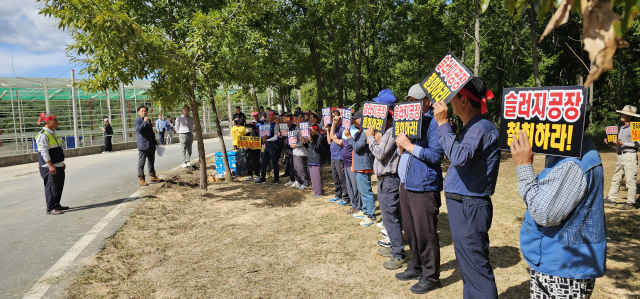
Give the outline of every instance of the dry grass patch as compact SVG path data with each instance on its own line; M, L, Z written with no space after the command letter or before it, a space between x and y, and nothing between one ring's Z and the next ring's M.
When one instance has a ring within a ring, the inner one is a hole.
M414 296L408 289L414 282L399 282L392 276L398 272L384 269L382 264L386 259L377 255L379 231L375 226L360 227L357 220L346 214L346 208L326 202L330 197L311 198L311 189L303 192L282 186L258 185L244 181L211 184L207 190L196 190L197 172L185 172L169 181L163 189L142 204L117 234L106 241L105 248L68 289L70 298L316 298L339 297L405 298ZM528 298L528 269L519 252L519 232L525 206L517 192L517 180L513 164L504 154L496 193L493 198L494 220L490 231L491 243L490 253L501 298ZM608 270L606 277L598 280L594 298L631 298L639 295L638 254L640 250L638 222L640 214L607 209L609 248ZM438 215L441 244L441 278L443 287L428 294L430 298L462 298L462 282L453 250L446 209L444 205ZM604 153L605 178L610 179L615 165L615 153ZM325 194L332 194L333 185L328 168L324 168ZM536 156L535 169L542 170L542 156Z

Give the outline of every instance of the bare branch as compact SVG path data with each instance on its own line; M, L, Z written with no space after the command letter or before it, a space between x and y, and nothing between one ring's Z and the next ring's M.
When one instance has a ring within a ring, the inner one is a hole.
M565 42L566 45L578 59L582 62L584 66L587 71L588 73L589 71L589 69L584 62L575 52L569 45Z

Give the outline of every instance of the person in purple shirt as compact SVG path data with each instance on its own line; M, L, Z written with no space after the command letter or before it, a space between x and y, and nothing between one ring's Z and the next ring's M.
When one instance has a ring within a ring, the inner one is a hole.
M343 147L331 138L327 138L330 147L331 161L331 168L335 187L334 189L335 197L329 200L331 202L336 202L341 205L347 205L351 202L347 187L344 168ZM341 122L334 121L330 124L325 124L325 131L329 132L329 137L333 135L338 139L337 136L341 136L344 129L340 126ZM341 115L340 110L336 109L331 112L333 118L339 119ZM342 141L340 137L340 144Z
M343 200L346 195L351 201L351 207L347 212L348 215L356 214L362 210L362 205L359 193L357 189L357 184L355 174L352 170L353 149L347 142L343 142L344 132L345 130L339 127L341 120L341 116L333 116L332 124L333 122L337 126L332 126L329 134L331 141L342 147L342 154L344 175L346 188L346 193L343 188ZM357 129L352 124L352 128ZM335 133L338 129L339 134Z
M459 117L464 124L457 136L448 122L448 110L446 102L434 103L434 118L438 125L436 132L440 145L451 162L444 181L444 188L450 226L456 258L460 269L463 282L463 298L498 298L494 275L489 258L489 231L493 216L493 207L490 196L494 193L499 169L500 153L498 146L499 133L495 124L483 117L486 111L486 100L493 97L492 91L488 90L485 81L474 76L451 100L452 112Z

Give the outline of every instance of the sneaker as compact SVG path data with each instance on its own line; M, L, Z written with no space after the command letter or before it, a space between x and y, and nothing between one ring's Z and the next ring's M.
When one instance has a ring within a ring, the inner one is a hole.
M375 225L380 228L384 228L383 222L382 221L378 223Z
M391 246L390 240L387 238L383 239L378 241L378 245L382 247L390 248Z
M396 273L395 275L396 279L403 281L414 280L419 280L421 277L421 273L408 269L407 268L404 272Z
M269 184L272 185L278 185L279 183L279 181L274 180Z
M265 184L266 182L267 181L263 179L259 179L255 181L255 184Z
M381 232L382 236L385 238L389 238L388 234L386 229L382 229Z
M254 180L253 176L248 176L250 177L247 177L246 181L250 181Z
M384 268L391 270L395 270L401 268L403 264L406 264L406 258L394 257L393 257L389 260L384 262L383 264Z
M607 196L604 200L604 204L605 206L616 207L617 205L616 200L612 200L608 197Z
M376 221L375 218L373 218L368 216L359 222L360 227L361 226L369 226L375 224Z
M342 200L338 197L335 197L331 199L328 201L334 203L332 202L336 202L340 200Z
M283 185L286 187L288 187L292 185L293 183L294 185L294 181L290 181L292 180L289 181Z
M188 167L192 167L191 163L190 162L186 162L186 166Z
M620 210L636 210L636 206L635 208L634 204L629 203L625 203L621 208L620 206Z
M294 181L293 184L290 185L291 188L298 188L300 184L296 181Z
M350 202L351 201L342 199L336 203L340 204L338 205L344 205L342 206L350 204Z
M307 186L301 185L300 184L297 188L298 190L303 191L307 188Z
M187 163L183 163L180 165L184 168L187 168L187 166L188 168Z
M378 249L378 254L384 257L392 257L391 248L385 248L383 247Z
M423 294L428 292L434 289L442 287L440 281L435 282L435 283L428 280L424 277L419 280L419 282L414 285L410 288L410 291L415 294Z
M356 218L362 219L366 217L366 216L362 211L358 211L358 212L353 214L353 217Z

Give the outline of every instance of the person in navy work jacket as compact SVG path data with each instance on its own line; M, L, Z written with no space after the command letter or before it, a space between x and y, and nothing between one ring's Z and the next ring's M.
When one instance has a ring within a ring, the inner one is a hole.
M137 133L137 146L139 151L138 164L138 171L139 183L142 187L148 185L145 180L144 167L146 159L148 162L148 169L151 182L162 182L162 180L157 177L154 169L155 153L156 147L158 143L155 138L155 135L153 131L153 126L147 115L148 111L147 107L145 105L138 107L137 111L139 115L134 121L134 127Z
M482 116L486 111L486 100L492 98L493 94L488 90L484 81L474 76L451 100L453 113L461 118L464 124L457 137L448 122L448 110L446 102L434 103L434 117L438 125L436 132L441 147L451 163L444 180L444 188L450 226L456 258L460 269L463 282L463 298L498 298L494 275L489 258L489 231L493 216L493 208L490 196L494 193L499 169L500 153L498 146L498 129L493 123Z
M593 141L584 134L583 139L581 157L574 158L546 155L546 167L536 176L532 165L533 155L526 132L519 131L518 136L512 135L511 151L518 178L518 190L527 207L520 234L521 251L530 268L530 298L589 298L593 291L596 278L602 277L606 269L606 237L603 192L604 179L601 159ZM588 126L590 107L587 107L584 129Z

